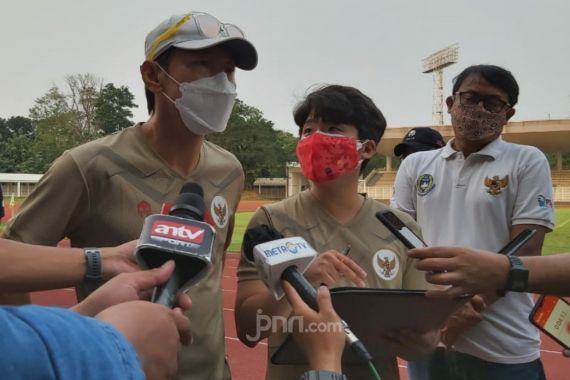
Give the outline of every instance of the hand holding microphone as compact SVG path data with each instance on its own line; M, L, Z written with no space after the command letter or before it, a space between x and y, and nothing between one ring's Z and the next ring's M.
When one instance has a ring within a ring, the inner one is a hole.
M176 266L172 275L166 284L157 288L152 301L172 308L175 302L175 297L178 291L186 291L189 287L205 277L212 265L211 258L215 234L214 229L208 224L203 222L204 214L204 208L203 191L200 185L190 182L183 186L177 199L173 202L168 215L152 215L146 218L136 251L136 258L142 268L155 268L160 266L168 260L174 260Z
M325 370L340 373L342 355L345 344L345 335L343 329L342 321L335 311L333 307L330 293L327 287L323 286L320 287L317 294L318 312L310 308L301 298L295 289L288 283L285 280L282 285L288 300L293 310L293 315L302 317L304 324L320 325L327 326L326 331L319 331L309 334L301 332L295 328L293 332L293 337L297 344L303 351L309 362L311 369L316 370Z
M315 311L319 311L316 292L313 287L302 274L311 264L316 256L316 252L302 237L294 237L284 238L282 234L270 226L264 225L259 226L248 229L244 237L244 253L247 259L255 262L262 280L273 293L276 299L281 299L284 293L281 284L281 280L287 281L297 292L302 300ZM345 338L349 347L364 361L368 362L373 359L360 340L354 335L345 322L341 321L344 326Z

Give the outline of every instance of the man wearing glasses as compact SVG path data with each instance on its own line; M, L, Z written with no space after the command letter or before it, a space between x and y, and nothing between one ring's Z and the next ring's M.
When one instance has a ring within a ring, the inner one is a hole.
M500 67L489 65L470 66L454 79L453 94L446 100L455 136L442 150L415 153L404 160L397 174L393 206L412 215L421 226L425 242L431 246L465 246L497 252L524 228L537 229L535 237L518 251L518 255L540 255L545 233L551 231L554 225L552 202L552 185L548 161L542 152L533 147L505 142L501 137L503 127L514 114L519 92L518 84L510 72ZM527 321L533 302L527 293L509 292L503 298L495 294L482 294L487 306L485 310L469 305L451 318L442 334L442 341L450 351L438 350L429 359L429 379L544 380L544 371L540 360L538 331ZM518 265L515 257L511 263L511 269ZM510 290L525 291L514 287Z
M231 377L224 361L224 337L221 284L224 253L231 240L234 216L243 187L244 175L241 165L232 154L205 140L203 136L225 130L236 96L235 67L251 71L257 64L257 51L237 26L222 23L207 13L193 12L170 17L151 31L145 41L145 59L140 68L146 92L150 118L145 122L70 150L57 159L25 202L19 214L11 220L5 232L6 237L32 244L53 245L67 236L74 247L90 247L113 246L138 238L146 216L160 212L162 203L175 199L184 183L191 181L199 183L204 189L207 221L217 230L212 257L213 268L206 277L189 291L195 306L188 314L192 322L193 344L181 351L179 370L180 377L186 379L221 379ZM97 249L92 247L85 256L90 287L96 287Z

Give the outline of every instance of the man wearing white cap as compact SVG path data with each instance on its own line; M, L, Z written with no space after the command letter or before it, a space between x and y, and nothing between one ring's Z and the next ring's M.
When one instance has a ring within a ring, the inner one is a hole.
M225 358L221 286L222 268L225 251L231 240L234 216L243 187L244 176L242 166L232 154L205 140L204 135L225 130L236 96L235 67L251 71L257 64L257 52L236 25L222 23L208 13L192 12L187 14L170 17L150 32L145 41L145 60L140 68L147 95L150 118L145 122L70 150L57 159L22 206L20 212L10 222L5 231L5 237L35 244L54 245L64 237L70 238L72 246L81 247L112 246L138 238L146 215L160 212L162 203L174 199L186 181L198 182L204 189L207 221L217 230L212 257L213 268L204 279L189 291L195 306L188 314L192 322L193 344L181 352L179 377L191 379L221 379L230 377ZM98 285L97 272L98 249L86 250L86 285L92 288Z

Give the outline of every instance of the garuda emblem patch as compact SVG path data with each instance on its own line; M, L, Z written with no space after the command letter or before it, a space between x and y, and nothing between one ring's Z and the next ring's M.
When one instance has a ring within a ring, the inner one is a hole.
M225 198L221 196L215 196L211 204L211 209L210 211L214 222L218 228L223 228L227 225L229 218L229 212L227 202Z
M376 272L379 277L385 280L390 280L394 279L397 275L399 271L399 262L398 258L394 252L386 249L383 249L376 252L372 259L373 261L373 266Z
M487 188L487 192L492 195L497 195L501 193L503 188L507 187L509 183L509 176L507 175L501 178L498 176L494 176L490 178L487 176L485 177L484 184Z

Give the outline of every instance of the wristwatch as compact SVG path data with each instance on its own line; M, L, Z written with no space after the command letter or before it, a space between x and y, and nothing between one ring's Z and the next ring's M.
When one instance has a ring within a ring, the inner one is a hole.
M101 251L97 248L85 248L84 252L86 260L86 272L84 278L84 283L89 293L90 293L99 287L102 282L102 272Z
M346 376L342 374L334 372L323 370L312 370L306 372L301 376L299 380L346 380Z
M506 286L506 290L518 292L525 292L528 286L529 271L524 265L522 261L519 257L515 256L508 255L510 266L508 274Z

